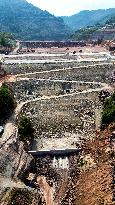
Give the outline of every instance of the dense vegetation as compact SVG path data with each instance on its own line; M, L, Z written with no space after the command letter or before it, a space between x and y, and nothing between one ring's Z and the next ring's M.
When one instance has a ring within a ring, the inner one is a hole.
M12 51L13 47L14 49L16 45L16 42L12 34L4 32L0 32L0 53L10 53L8 52Z
M108 24L111 25L115 24L115 17L114 15L110 17L107 21L103 23L99 22L97 23L93 26L87 26L86 28L82 28L76 31L75 32L72 36L71 34L71 39L76 40L87 40L92 39L92 35L96 33L96 31L97 31L103 27L107 26ZM102 40L99 36L98 43L101 43L102 41Z
M74 31L75 31L81 28L86 28L88 26L92 26L98 23L103 24L112 16L115 15L115 8L111 9L105 9L107 10L102 9L89 11L89 10L82 11L74 15L67 17L68 16L62 17L65 23Z
M69 17L56 17L52 15L46 11L42 11L42 10L30 4L25 0L0 0L0 27L1 31L6 32L12 32L16 39L25 40L64 40L68 39L72 32L73 29L75 31L81 28L85 28L85 27L94 25L99 22L99 23L103 23L107 21L111 16L115 14L115 9L100 10L88 11L82 11L77 14L73 15ZM85 33L85 37L90 34ZM113 21L113 19L110 20Z
M19 138L20 140L24 142L31 141L34 137L34 129L30 120L30 119L25 116L21 116L19 120L18 126Z
M109 25L114 24L115 24L115 16L114 14L111 18L106 21L106 24L111 24Z
M16 106L16 104L12 90L5 85L2 85L1 89L0 87L0 123L2 123L11 115L13 111Z
M88 28L83 28L76 31L75 34L74 34L70 37L74 40L79 40L77 41L82 40L89 40L91 35L99 28L95 26L94 27Z
M107 98L105 101L103 108L102 119L101 126L102 130L104 128L108 125L113 122L115 122L115 92L114 92L111 97Z
M15 40L12 34L4 32L0 32L0 46L3 47L13 48L15 45Z
M63 19L55 17L56 16L52 15L46 11L42 11L42 10L30 4L25 0L0 0L0 27L1 31L10 32L14 34L14 35L17 39L26 40L62 40L67 38L70 33L69 27L64 24Z

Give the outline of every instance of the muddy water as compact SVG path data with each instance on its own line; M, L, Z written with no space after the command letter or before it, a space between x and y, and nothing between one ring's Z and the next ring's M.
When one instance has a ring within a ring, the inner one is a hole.
M44 198L46 203L46 205L55 205L53 199L53 188L49 186L49 184L47 182L45 177L43 176L38 176L37 178L37 182L39 185L43 193Z
M62 156L56 157L54 156L49 163L48 158L46 162L45 159L41 159L43 160L37 162L37 166L42 166L41 174L40 171L39 174L37 178L37 182L39 185L43 195L43 201L45 201L46 205L59 205L63 195L64 194L60 193L60 189L61 190L62 190L61 192L65 192L65 186L67 186L67 183L65 183L66 179L68 182L68 178L69 164L69 158L66 156L60 157ZM53 182L52 185L54 186L49 185L50 180L51 181ZM47 175L49 175L49 179L48 181ZM50 176L49 172L53 173ZM47 168L47 164L46 166L47 162L48 163L48 167ZM39 168L37 169L39 170ZM43 172L43 176L42 174ZM65 175L66 173L66 177Z

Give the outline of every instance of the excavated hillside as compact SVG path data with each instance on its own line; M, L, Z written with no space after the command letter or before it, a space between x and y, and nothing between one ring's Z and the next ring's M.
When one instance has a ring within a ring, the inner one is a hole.
M47 200L47 205L53 205L57 204L59 198L61 202L58 204L65 205L79 205L77 204L84 205L100 205L104 204L109 205L113 205L115 201L114 200L114 172L115 168L114 159L114 153L113 140L115 136L113 132L115 129L115 124L113 124L103 131L97 133L95 138L90 141L86 141L83 145L82 153L80 154L80 158L78 163L78 167L75 167L75 161L73 163L73 159L75 160L75 157L71 158L71 164L69 176L68 178L66 172L62 174L62 183L60 184L60 188L57 192L54 202L50 201L50 195L51 194L47 195L47 191L51 193L51 189L47 183L44 178L39 176L37 180L42 188L44 193L48 196L46 198ZM6 196L8 197L9 190L3 194L3 198L1 198L2 205L7 205L5 204L11 205L12 203L16 205L20 203L20 195L23 196L21 201L23 205L28 204L26 205L35 204L42 204L39 196L35 190L30 192L23 187L23 189L19 185L20 189L13 188L13 189L10 193L9 203L6 203ZM48 185L45 188L44 185Z
M64 70L56 61L55 65L50 63L44 64L32 64L26 65L16 64L10 65L7 61L6 72L11 75L1 78L0 85L5 82L13 89L17 102L17 107L5 126L3 135L0 139L1 144L0 147L0 205L44 205L42 204L50 205L111 205L115 204L114 186L115 156L115 123L111 125L103 131L95 131L99 129L101 117L102 103L100 102L99 95L101 91L106 90L111 94L114 89L113 81L115 77L109 78L108 75L113 75L115 67L113 63L107 63L92 64L77 66L76 62L72 62L70 67L65 63ZM29 147L25 147L23 143L19 141L17 122L18 118L23 110L31 119L36 129L37 140ZM28 153L28 149L33 148L29 151L36 151L48 149L52 150L64 148L74 148L80 150L76 153L65 156L66 154L60 156L50 155L39 157ZM42 122L41 127L41 134L39 127L39 122ZM93 81L97 78L97 82ZM54 120L57 115L56 121Z
M80 165L80 173L78 178L78 176L73 178L73 182L71 182L67 188L66 193L61 204L69 204L69 200L71 193L74 192L75 200L70 204L77 205L103 205L101 204L111 205L115 203L115 191L114 193L115 187L114 181L115 161L115 154L114 156L115 151L115 147L114 142L115 136L113 130L115 130L115 124L113 124L103 131L97 133L95 138L91 141L91 140L84 143L83 147L83 151L81 156Z

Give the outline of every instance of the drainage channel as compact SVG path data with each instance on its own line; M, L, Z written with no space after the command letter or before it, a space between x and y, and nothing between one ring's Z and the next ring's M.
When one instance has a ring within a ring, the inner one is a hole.
M66 192L66 189L68 185L70 178L71 172L73 172L73 169L75 168L72 163L73 161L76 162L76 168L77 166L77 162L76 158L79 158L79 153L73 153L67 156L66 155L52 156L47 155L45 156L34 156L34 163L26 176L26 184L32 188L38 189L41 192L42 196L42 203L48 205L61 205L61 201L64 196Z

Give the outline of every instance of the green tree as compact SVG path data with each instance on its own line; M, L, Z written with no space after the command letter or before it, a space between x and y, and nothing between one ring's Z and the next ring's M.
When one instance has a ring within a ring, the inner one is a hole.
M30 119L25 116L21 116L19 120L18 126L19 138L20 140L24 142L31 141L34 137L34 129L30 120Z
M13 36L12 35L12 34L4 32L0 32L0 46L9 48L13 48L15 45L15 40Z
M92 34L99 28L95 26L93 27L88 27L90 28L86 27L88 28L83 28L76 31L71 37L73 40L79 40L77 41L82 40L89 40L92 35Z
M112 97L107 98L105 101L103 108L102 118L101 125L102 130L103 129L110 124L110 123L115 122L115 92L110 96Z
M7 118L8 120L8 118L12 113L16 106L16 103L14 97L13 92L9 87L8 88L5 84L1 86L0 91L0 123L3 123Z

